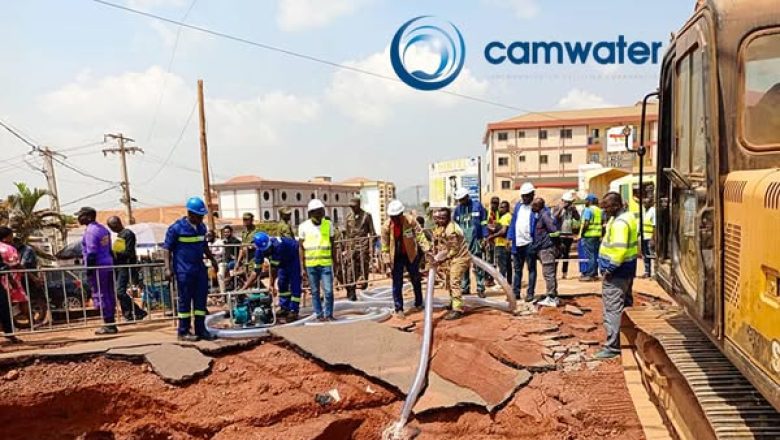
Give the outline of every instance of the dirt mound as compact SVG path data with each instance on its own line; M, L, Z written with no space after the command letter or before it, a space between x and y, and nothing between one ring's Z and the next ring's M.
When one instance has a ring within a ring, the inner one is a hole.
M102 357L62 363L39 362L20 368L14 380L0 380L0 436L3 440L26 439L223 439L377 439L382 430L398 417L404 396L347 368L329 369L284 345L266 344L215 359L208 375L182 387L165 383L144 365ZM474 439L497 438L545 440L578 439L586 440L607 439L636 440L644 437L627 391L621 367L615 360L592 366L582 363L564 366L559 362L553 372L537 370L531 381L492 414L472 406L451 408L426 412L411 422L421 430L420 439ZM502 381L490 365L513 371L531 360L549 362L550 353L581 346L580 339L602 339L600 299L584 297L575 301L586 313L579 317L566 314L560 309L543 309L538 315L518 317L495 311L472 312L460 321L436 321L433 369L455 380L490 397L490 387ZM341 400L323 404L315 402L315 395L337 389ZM0 368L0 378L7 372Z

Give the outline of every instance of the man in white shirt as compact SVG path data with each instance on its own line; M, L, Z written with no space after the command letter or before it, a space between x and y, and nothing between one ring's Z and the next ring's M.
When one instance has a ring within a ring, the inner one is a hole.
M526 182L521 186L520 191L522 201L515 206L512 221L508 229L507 238L511 245L514 272L513 279L513 290L516 298L521 299L521 287L524 264L528 264L529 279L526 298L527 303L533 301L537 276L536 265L537 255L530 250L533 239L532 231L533 213L531 207L535 194L535 189L532 183Z

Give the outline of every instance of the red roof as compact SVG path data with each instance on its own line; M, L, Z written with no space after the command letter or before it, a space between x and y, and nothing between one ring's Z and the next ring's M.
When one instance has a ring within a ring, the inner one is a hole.
M264 180L258 176L254 175L239 175L241 176L236 176L230 179L226 183L231 184L260 182Z

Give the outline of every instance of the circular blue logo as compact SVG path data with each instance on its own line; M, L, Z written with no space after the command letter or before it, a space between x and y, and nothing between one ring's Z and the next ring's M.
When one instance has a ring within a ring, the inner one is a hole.
M390 49L391 64L398 77L406 84L420 90L435 90L443 88L455 80L462 69L465 58L465 45L462 35L456 26L449 22L438 20L431 16L419 16L408 21L401 26L393 37ZM410 70L407 66L406 56L412 48L428 50L438 57L435 67L429 71L418 69Z

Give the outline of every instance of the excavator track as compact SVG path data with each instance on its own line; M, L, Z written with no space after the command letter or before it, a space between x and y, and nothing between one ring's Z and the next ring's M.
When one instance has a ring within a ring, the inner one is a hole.
M645 308L627 309L627 316L637 331L658 342L668 358L690 388L715 438L725 440L764 439L780 439L780 415L760 394L752 385L685 313L678 309L664 310L649 307Z

